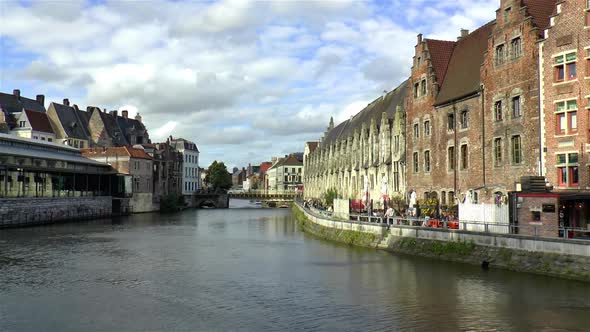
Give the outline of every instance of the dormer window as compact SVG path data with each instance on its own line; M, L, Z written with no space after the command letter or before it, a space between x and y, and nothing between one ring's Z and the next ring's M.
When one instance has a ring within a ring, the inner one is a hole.
M26 126L26 121L19 121L19 127L23 128L24 127Z

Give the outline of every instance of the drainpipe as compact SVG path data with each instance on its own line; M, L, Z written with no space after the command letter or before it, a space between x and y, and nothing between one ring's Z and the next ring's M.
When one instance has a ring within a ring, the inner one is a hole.
M457 183L458 179L457 168L458 164L457 162L457 158L456 158L459 152L459 149L457 135L457 124L456 109L456 105L454 101L453 104L453 120L454 142L454 158L453 162L454 162L453 168L454 178L454 194L456 198L457 196Z
M483 84L481 86L481 96L482 100L481 105L481 116L482 138L482 159L483 163L482 167L483 173L483 186L485 191L486 183L486 165L485 144L486 137L485 130L485 88Z

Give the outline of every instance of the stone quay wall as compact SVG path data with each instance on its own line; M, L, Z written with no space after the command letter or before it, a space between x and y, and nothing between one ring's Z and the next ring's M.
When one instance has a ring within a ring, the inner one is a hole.
M66 197L44 198L4 198L0 199L0 227L6 227L23 226L43 224L69 220L90 219L112 216L112 198L109 196L99 196L97 197Z
M325 239L380 249L396 253L406 254L477 265L487 268L498 268L590 282L590 241L539 238L510 234L491 234L467 231L392 225L388 229L387 225L360 223L337 220L310 212L296 203L293 208L295 216L304 230ZM357 241L350 241L351 237Z

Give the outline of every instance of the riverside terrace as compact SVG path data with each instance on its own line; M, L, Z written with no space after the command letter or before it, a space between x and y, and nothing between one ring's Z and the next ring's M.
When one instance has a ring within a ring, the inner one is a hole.
M424 217L391 216L387 216L382 213L378 212L370 214L366 213L349 213L350 209L343 213L339 211L334 212L308 203L304 201L296 201L298 205L321 218L325 218L362 225L377 225L385 228L388 230L394 227L406 227L418 229L434 229L442 231L453 232L457 231L490 234L500 234L513 235L521 237L529 237L537 239L541 238L546 239L560 239L565 241L580 240L590 245L590 229L584 228L562 226L564 227L529 224L524 224L493 222L485 222L455 219L453 220Z

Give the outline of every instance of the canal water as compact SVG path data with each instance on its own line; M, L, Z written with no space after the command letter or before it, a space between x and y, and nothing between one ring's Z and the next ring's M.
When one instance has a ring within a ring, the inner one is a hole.
M477 267L392 254L380 251L346 246L317 239L301 232L287 209L243 209L191 210L176 214L143 214L120 219L91 221L30 228L0 230L0 331L195 331L240 330L255 331L278 330L379 331L398 330L445 331L474 330L519 331L589 330L590 325L590 284L498 270L484 271ZM247 202L232 202L232 206L252 206Z

